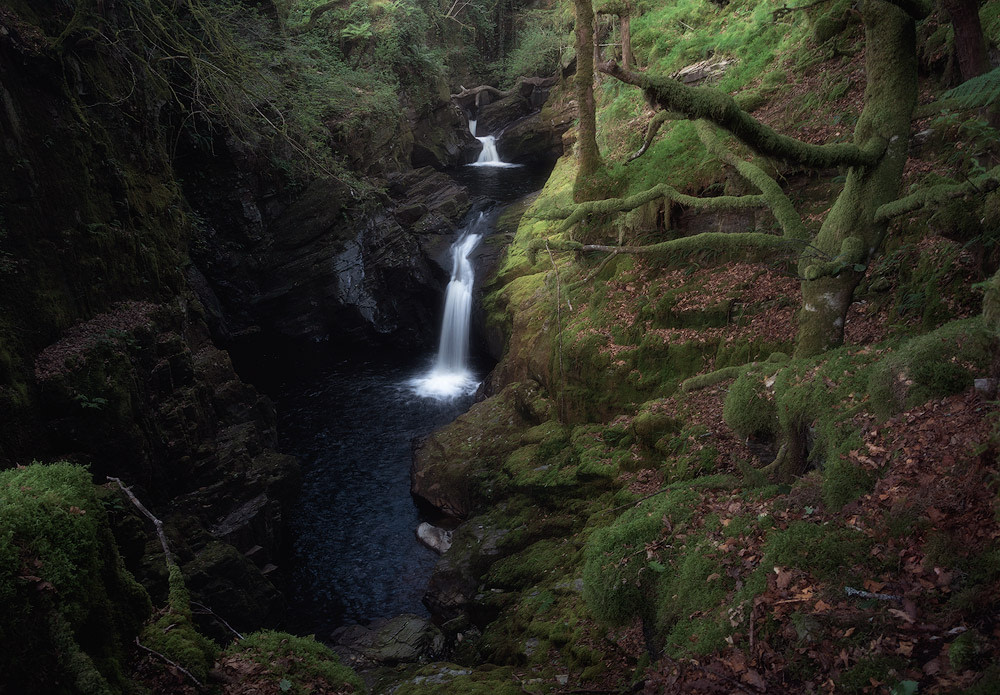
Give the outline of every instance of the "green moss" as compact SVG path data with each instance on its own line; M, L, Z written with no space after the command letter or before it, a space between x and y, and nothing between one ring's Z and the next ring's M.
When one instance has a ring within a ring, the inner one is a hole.
M863 659L843 672L840 676L838 684L842 692L851 694L869 692L872 682L894 682L900 680L902 674L907 665L906 659L898 656L872 656Z
M671 534L666 525L667 521L675 531L691 517L698 494L690 490L676 489L649 499L623 514L610 526L596 530L589 538L585 550L584 575L584 596L591 611L598 619L617 624L626 623L636 615L645 615L652 618L653 601L663 564L646 556L646 545Z
M482 666L475 669L465 668L452 664L435 664L423 668L413 677L393 691L398 695L523 695L523 690L515 678L511 667L496 667Z
M149 597L124 568L113 539L104 510L86 469L62 463L50 465L36 465L0 472L0 592L0 666L8 686L18 692L84 693L94 692L121 693L127 688L123 665L132 640L150 610Z
M765 558L762 562L764 566L797 567L811 572L821 579L842 581L846 578L843 574L845 568L862 563L873 542L860 532L846 528L832 528L828 525L799 520L789 525L787 529L775 531L769 535L764 547Z
M872 371L869 386L876 412L883 416L921 404L931 399L944 397L964 390L972 385L974 378L987 373L994 353L996 338L979 317L947 324L932 332L908 341L884 360Z
M572 545L554 540L543 540L533 544L524 550L493 564L486 578L488 585L510 590L524 589L544 581L559 577L569 567L576 550Z
M292 695L304 695L318 688L324 688L340 693L364 693L366 689L357 674L350 668L342 664L337 654L311 637L301 637L270 630L263 630L249 635L226 650L225 655L250 660L266 668L268 680L277 688Z
M164 655L185 668L201 681L205 680L215 660L218 650L214 643L199 633L193 621L190 606L190 598L180 568L175 563L170 563L168 579L168 605L158 618L145 627L140 638L144 645Z
M765 384L767 377L757 370L746 370L738 377L729 390L724 403L723 416L727 424L741 437L775 434L777 429L777 413L774 397Z

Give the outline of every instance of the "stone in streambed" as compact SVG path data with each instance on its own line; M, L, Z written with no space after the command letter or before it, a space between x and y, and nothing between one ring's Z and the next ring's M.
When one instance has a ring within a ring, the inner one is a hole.
M452 532L433 525L429 523L425 522L420 524L416 530L416 534L419 541L429 548L440 554L444 553L451 547L452 541Z
M352 666L365 665L391 665L429 660L439 657L444 647L444 637L440 630L425 618L411 614L403 614L386 621L378 621L369 626L352 625L339 628L330 636L335 643L334 650Z

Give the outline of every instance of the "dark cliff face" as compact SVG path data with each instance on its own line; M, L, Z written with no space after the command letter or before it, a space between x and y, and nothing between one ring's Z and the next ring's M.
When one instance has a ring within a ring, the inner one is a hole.
M212 147L194 148L167 90L140 71L141 45L108 46L101 37L129 22L124 3L104 3L94 10L101 34L77 26L73 7L43 2L0 8L0 466L62 459L89 465L96 483L109 474L124 479L165 522L194 596L243 629L279 622L282 602L278 589L285 538L284 511L297 492L296 461L276 451L274 406L238 376L224 347L252 334L329 341L357 346L430 347L436 335L448 245L470 203L466 191L435 169L457 164L471 140L457 109L443 100L416 111L403 110L394 132L353 144L347 157L375 183L363 197L353 186L331 178L305 178L293 185L283 171L219 127ZM131 554L130 568L154 590L165 585L160 563ZM140 548L145 542L132 532L119 539Z
M467 192L442 173L429 168L395 171L379 181L383 189L363 194L348 184L329 178L318 178L293 191L282 190L263 169L255 168L237 152L229 150L203 165L194 157L182 163L187 198L198 211L201 220L198 240L191 253L198 273L206 280L197 285L204 304L211 308L213 334L226 343L258 335L289 339L332 340L346 347L372 346L429 347L435 336L440 300L448 276L438 262L442 247L446 249L470 203Z
M81 40L57 46L54 36L74 18L70 7L34 4L30 9L0 9L0 216L0 463L4 465L62 459L89 465L96 483L113 474L131 484L168 525L186 573L215 577L195 590L209 606L239 595L247 628L278 616L281 600L265 569L280 557L284 534L283 509L296 492L295 460L276 453L273 406L238 378L228 357L210 341L203 308L191 287L187 246L196 233L171 165L168 132L160 123L161 96L137 80L130 98L113 103L108 87L128 63ZM131 569L157 588L163 579L134 564ZM104 19L110 26L120 19L110 8Z

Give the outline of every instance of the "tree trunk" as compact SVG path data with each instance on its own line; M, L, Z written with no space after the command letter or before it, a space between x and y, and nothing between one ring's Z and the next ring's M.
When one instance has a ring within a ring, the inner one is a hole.
M868 167L853 167L849 170L845 187L833 206L813 244L827 256L845 262L842 271L802 281L803 305L799 315L795 353L797 357L815 355L842 344L847 311L852 301L853 293L863 274L852 269L855 264L867 264L879 249L887 229L887 222L877 222L875 214L879 206L897 199L907 155L911 119L917 96L917 71L914 20L897 7L881 0L865 0L862 9L866 30L866 87L864 107L855 130L855 143L861 145L877 137L889 143L878 164ZM799 264L800 276L810 278L809 267L815 265L815 259L804 257ZM846 248L856 248L858 252L847 254Z
M622 56L622 64L625 69L630 69L634 62L633 60L630 33L630 15L627 11L620 16L621 24L620 30L621 34Z
M574 199L578 202L594 199L593 179L602 167L602 163L596 139L596 108L593 84L594 80L594 14L591 0L575 0L576 22L575 43L577 66L575 81L579 117L577 140L578 169L574 189Z
M941 4L950 17L954 31L954 41L962 82L989 71L990 65L979 13L979 2L975 0L941 0Z

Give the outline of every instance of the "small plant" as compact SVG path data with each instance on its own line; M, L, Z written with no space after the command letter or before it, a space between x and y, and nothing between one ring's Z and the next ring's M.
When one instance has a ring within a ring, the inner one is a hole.
M84 394L76 394L73 399L79 404L81 408L92 410L100 410L106 407L108 400L102 397L90 397Z

